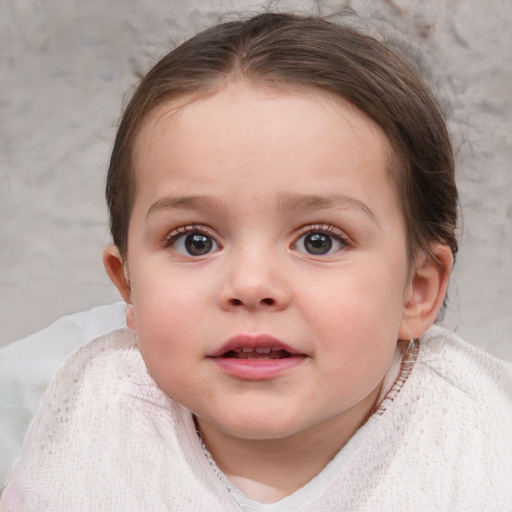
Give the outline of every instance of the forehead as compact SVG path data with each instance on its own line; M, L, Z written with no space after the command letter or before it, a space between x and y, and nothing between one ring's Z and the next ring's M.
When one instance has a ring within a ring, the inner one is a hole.
M133 158L137 186L151 178L152 171L158 167L157 160L175 158L174 166L169 162L169 170L178 166L182 169L195 162L203 166L205 161L197 162L200 158L219 159L228 156L230 160L251 158L255 160L272 155L280 159L282 155L303 153L305 160L321 155L338 157L340 161L350 161L349 154L363 161L373 156L379 166L387 169L392 156L389 142L381 127L344 98L310 88L280 89L243 82L229 83L214 94L199 98L190 97L164 103L145 119L135 140Z

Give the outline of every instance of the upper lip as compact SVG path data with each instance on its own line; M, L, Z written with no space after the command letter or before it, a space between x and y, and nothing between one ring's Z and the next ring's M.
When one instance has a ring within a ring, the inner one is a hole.
M220 348L209 354L209 357L219 357L231 351L238 349L244 349L269 348L273 351L285 351L293 355L301 354L300 352L277 338L267 334L254 334L246 333L244 334L240 334L230 337Z

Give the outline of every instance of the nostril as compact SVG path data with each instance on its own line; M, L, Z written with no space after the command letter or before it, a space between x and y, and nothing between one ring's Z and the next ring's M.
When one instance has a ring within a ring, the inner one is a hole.
M269 297L256 301L248 300L246 301L242 299L234 298L229 299L228 303L230 307L237 307L244 306L250 308L261 306L268 306L275 307L279 303L274 298Z

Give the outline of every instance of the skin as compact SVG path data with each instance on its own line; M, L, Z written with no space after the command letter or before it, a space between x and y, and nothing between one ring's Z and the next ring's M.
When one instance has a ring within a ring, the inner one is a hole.
M300 488L319 472L370 415L398 341L420 337L434 321L444 298L452 262L449 248L437 244L432 250L443 267L419 253L412 265L408 262L404 226L396 194L385 167L389 157L388 142L378 126L344 100L302 92L265 90L244 82L232 83L211 96L182 105L166 104L143 124L135 145L136 195L130 222L126 258L112 245L104 251L105 268L127 302L127 324L138 333L140 351L153 378L164 391L195 414L205 442L220 468L247 496L262 502L273 502ZM270 378L246 379L227 374L212 357L233 335L271 335L301 354L299 362ZM210 251L196 257L187 252L185 241L192 231L212 243ZM311 232L327 236L333 245L326 254L311 254L306 243Z

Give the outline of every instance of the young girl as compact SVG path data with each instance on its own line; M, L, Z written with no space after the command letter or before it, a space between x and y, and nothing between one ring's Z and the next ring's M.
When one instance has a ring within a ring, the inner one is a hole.
M2 498L2 510L74 511L85 510L265 511L512 510L511 368L433 325L442 307L457 246L455 235L457 201L452 150L444 121L426 87L400 59L372 38L321 19L267 13L245 21L229 22L204 31L165 56L141 82L122 118L111 159L106 191L114 243L104 251L105 269L125 299L127 327L92 341L72 356L48 390L42 411L32 425Z

